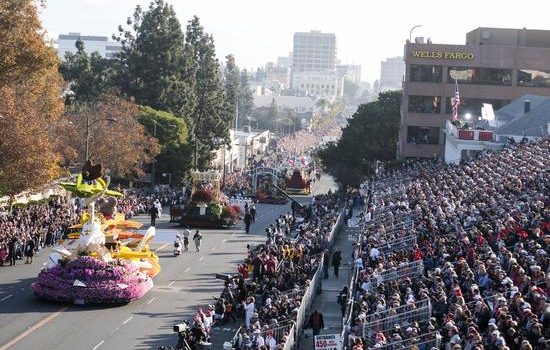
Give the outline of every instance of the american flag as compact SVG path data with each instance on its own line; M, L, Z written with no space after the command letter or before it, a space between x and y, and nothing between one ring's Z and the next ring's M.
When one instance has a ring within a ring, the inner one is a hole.
M455 93L453 98L452 99L452 113L451 120L454 121L458 119L458 114L460 103L461 105L457 81L455 79Z

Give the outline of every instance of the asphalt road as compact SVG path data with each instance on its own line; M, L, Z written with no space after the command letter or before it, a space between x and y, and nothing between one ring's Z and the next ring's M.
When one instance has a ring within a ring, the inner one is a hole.
M43 263L47 258L49 250L41 251L31 266L20 262L14 267L0 267L0 350L11 349L93 349L155 349L162 345L175 345L177 338L171 327L184 319L191 319L199 307L213 302L212 296L219 296L224 282L215 279L215 273L234 273L238 263L242 263L246 253L246 244L262 244L266 227L273 223L276 217L291 210L289 205L257 205L258 217L249 234L245 234L242 224L231 230L201 230L204 237L200 253L191 251L178 257L173 257L173 242L179 229L166 222L166 215L158 222L158 234L150 247L159 254L162 271L154 280L155 286L144 298L122 306L83 306L48 303L36 299L30 289L30 285L35 279ZM235 324L213 331L214 348L220 348L239 325ZM334 187L329 177L324 177L313 188L318 194ZM299 202L309 202L311 197L297 197ZM138 217L137 220L147 222L147 217Z

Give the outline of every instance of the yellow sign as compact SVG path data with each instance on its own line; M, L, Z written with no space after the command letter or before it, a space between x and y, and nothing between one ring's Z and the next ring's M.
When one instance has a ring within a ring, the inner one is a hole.
M424 51L412 50L412 54L414 58L442 59L463 60L474 60L474 54L470 52L452 51Z

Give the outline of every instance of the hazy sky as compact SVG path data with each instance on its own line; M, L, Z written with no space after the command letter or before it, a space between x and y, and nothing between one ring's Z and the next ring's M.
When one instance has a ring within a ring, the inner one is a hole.
M464 44L466 32L479 27L497 27L541 29L550 29L550 1L544 0L503 1L473 0L446 1L436 0L397 1L339 0L280 0L276 1L250 0L168 0L173 6L183 26L194 15L198 16L206 30L214 35L218 58L233 53L240 67L255 68L286 54L292 50L294 32L315 29L336 34L338 57L342 63L354 63L362 65L363 80L373 81L379 78L380 61L388 57L403 55L403 46L412 26L422 24L421 28L415 29L413 36L431 37L433 43ZM149 0L47 0L47 7L41 13L45 28L55 37L60 33L77 32L88 35L110 35L116 32L119 24L123 24L138 3L147 8Z

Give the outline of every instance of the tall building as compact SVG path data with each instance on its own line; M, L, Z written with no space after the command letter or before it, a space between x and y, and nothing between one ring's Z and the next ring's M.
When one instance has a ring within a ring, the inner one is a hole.
M459 120L466 114L476 117L481 115L481 107L484 103L492 105L495 110L526 94L550 96L550 31L514 29L478 28L466 34L466 45L456 45L413 43L407 42L404 47L406 71L403 86L403 93L399 142L399 154L405 157L432 157L442 155L445 143L444 129L447 121L451 119L452 105L452 98L455 94L455 81L458 86L460 97Z
M403 57L394 57L392 58L386 58L386 60L381 62L379 89L381 91L402 89L402 84L405 73L405 65Z
M98 52L103 58L113 58L115 54L121 50L121 43L109 41L107 36L90 36L82 35L79 33L71 33L67 34L60 34L57 41L58 47L58 55L62 60L64 57L66 52L76 53L77 51L75 44L79 38L84 44L84 48L87 53Z
M323 33L319 31L311 31L309 32L298 32L294 34L294 38L292 68L292 87L299 95L307 95L333 99L343 95L343 78L339 77L336 71L336 36L332 33Z

